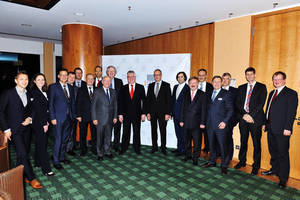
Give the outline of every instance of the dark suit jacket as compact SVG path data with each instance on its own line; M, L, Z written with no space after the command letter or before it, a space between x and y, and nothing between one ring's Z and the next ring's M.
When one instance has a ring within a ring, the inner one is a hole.
M91 121L91 103L92 101L90 100L89 91L86 85L85 87L78 88L78 94L76 100L76 117L81 117L83 122L87 122ZM93 89L93 95L95 91L95 87L93 86L92 85Z
M191 96L190 91L185 92L183 96L183 100L181 108L180 118L179 122L184 122L184 128L190 129L199 128L200 130L200 124L206 125L206 112L207 108L206 107L207 105L206 101L207 99L205 93L199 89L198 89L194 97L193 101L191 101Z
M101 78L99 85L99 87L102 87L103 86L102 81L103 78ZM94 86L97 87L98 82L96 82L96 78L94 78Z
M237 92L237 88L230 86L228 92L232 100L234 106L236 100ZM236 114L237 112L235 105L234 107L234 111L231 118L230 122L232 126L235 126L238 122Z
M266 123L266 129L269 130L271 129L272 133L277 134L283 134L284 129L292 131L293 130L293 126L296 115L298 103L298 96L297 92L285 86L273 101L271 106L270 109L269 115L269 119ZM270 92L267 103L266 111L266 113L269 106L270 102L270 101L275 90L274 90Z
M118 95L119 93L119 92L121 89L123 85L123 81L122 80L118 78L114 78L114 87L116 88L114 88L116 91Z
M63 88L59 82L56 83L54 83L49 86L49 106L50 120L56 119L57 121L64 122L67 117L67 113L69 113L69 115L70 119L74 119L76 117L75 114L75 99L74 90L73 86L72 86L68 84L69 94L69 99L66 98Z
M103 126L108 124L112 124L114 118L118 119L117 106L117 95L116 90L109 88L110 97L110 101L109 101L103 88L104 87L100 87L95 89L93 96L91 107L91 112L92 120L98 120L98 125L99 125Z
M1 99L0 102L0 126L2 131L4 131L8 129L11 129L12 135L16 133L19 127L23 126L22 125L21 123L28 117L32 117L31 108L31 103L29 94L27 91L27 103L26 107L24 107L20 97L19 96L16 90L16 88L12 88L2 93Z
M134 120L138 120L138 122L141 118L141 115L146 113L145 110L145 101L146 103L145 91L144 86L136 83L134 92L133 99L130 98L129 87L128 83L122 87L119 94L119 101L120 103L119 114L124 116L124 118L128 118Z
M263 108L265 103L267 94L267 90L265 85L257 81L253 89L250 101L249 108L249 114L253 119L255 124L257 125L261 125L264 123L265 119ZM247 113L244 108L244 104L246 99L247 87L247 83L238 87L237 95L235 105L236 105L238 122L242 120L243 115Z
M164 115L166 114L171 115L171 93L170 84L166 82L162 81L159 92L157 98L155 97L154 90L155 82L149 84L147 93L146 106L147 106L146 113L153 114Z
M49 105L48 100L40 90L36 87L30 91L30 96L32 100L32 126L38 128L42 127L46 125L49 119Z
M221 89L221 90L212 102L211 97L208 103L208 108L207 125L207 129L216 130L218 130L218 125L223 121L226 125L227 128L233 113L234 108L232 100L227 90Z
M172 117L173 115L174 119L179 120L180 118L181 108L183 100L184 94L187 92L189 92L189 86L186 84L185 84L180 93L177 99L176 98L176 93L178 86L178 84L176 84L173 89L172 100Z

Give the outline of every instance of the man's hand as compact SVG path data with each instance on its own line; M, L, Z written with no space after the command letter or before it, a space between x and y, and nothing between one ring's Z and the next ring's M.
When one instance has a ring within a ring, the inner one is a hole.
M51 120L51 123L54 125L58 124L57 123L57 121L58 120L55 119Z
M11 133L12 135L11 131L8 131L4 133L4 144L5 144L9 141L7 140L11 140Z
M249 123L254 123L254 121L252 117L248 114L244 114L243 117L244 120Z
M27 117L23 123L22 121L22 125L25 126L29 125L31 122L31 118L29 117Z
M119 120L122 124L123 122L123 115L119 115Z
M80 117L75 118L80 122L82 121L82 118Z
M201 124L200 127L201 129L205 129L205 125Z
M93 120L93 124L96 125L98 125L98 120Z
M289 130L284 129L283 135L286 136L290 136L291 135L291 131Z
M48 125L44 125L43 127L44 131L45 134L48 130Z
M226 123L222 122L218 125L219 130L220 129L224 129L226 127Z
M166 114L165 117L165 121L168 121L170 119L170 115Z
M149 114L147 114L147 120L150 121L151 119L151 115Z
M117 118L114 118L113 121L114 124L118 123L117 122Z
M144 114L142 114L141 119L142 123L143 122L145 121L146 115Z
M179 122L180 127L183 127L184 126L184 122Z

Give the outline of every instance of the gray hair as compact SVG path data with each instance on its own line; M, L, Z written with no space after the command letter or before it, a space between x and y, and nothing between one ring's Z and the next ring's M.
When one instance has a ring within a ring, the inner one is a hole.
M107 67L106 72L107 73L110 68L113 68L115 70L115 74L117 74L117 71L115 66L111 65Z

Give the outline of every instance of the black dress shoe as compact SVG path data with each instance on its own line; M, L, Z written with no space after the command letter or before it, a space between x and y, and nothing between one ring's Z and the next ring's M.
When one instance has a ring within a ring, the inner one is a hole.
M57 168L55 169L59 170L63 169L63 166L60 164L53 164L54 168Z
M268 175L266 176L275 175L274 171L270 170L266 171L261 172L262 175Z
M180 152L176 149L175 149L170 152L174 153L176 153Z
M251 172L251 175L257 175L258 173L258 169L257 168L253 168Z
M54 176L55 174L55 173L51 171L43 174L46 176Z
M238 164L234 166L235 169L239 169L246 166L246 164L239 162Z
M80 156L85 156L87 153L87 151L81 151Z
M72 150L71 150L66 153L72 156L76 156L76 153Z
M114 148L115 152L120 152L119 148L115 148L115 150Z
M139 151L134 152L138 155L141 155L141 152Z
M110 159L112 159L114 157L113 154L110 154L105 156L108 157Z
M286 182L284 182L280 181L278 185L280 189L282 189L286 188Z
M64 160L59 161L65 164L70 164L71 162L72 161L66 159Z
M184 162L188 162L187 161L192 159L192 157L185 157L182 159Z
M159 150L155 149L152 149L151 152L151 154L153 154Z
M222 167L221 169L221 173L222 175L226 175L227 173L227 168L226 167Z
M198 159L194 159L196 160L193 160L193 165L198 165Z
M216 164L213 164L209 162L208 162L203 165L201 166L205 168L216 167Z
M98 161L103 161L103 157L102 156L98 156Z
M92 153L95 155L97 155L97 150L92 150Z
M179 152L175 153L176 158L177 157L182 156L185 154L181 152Z
M166 149L163 149L162 152L164 155L167 155L167 153Z

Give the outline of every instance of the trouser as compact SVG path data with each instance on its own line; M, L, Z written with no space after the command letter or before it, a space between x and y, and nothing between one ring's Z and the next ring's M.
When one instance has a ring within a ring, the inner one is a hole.
M120 143L120 134L121 124L119 120L118 119L116 124L113 124L114 133L113 148L115 149L119 149Z
M152 147L155 151L156 150L158 149L157 138L158 138L157 131L157 123L158 121L160 131L161 141L161 149L164 150L166 149L166 130L167 122L164 115L152 114L151 115L151 131L152 143Z
M185 150L184 133L184 128L179 126L179 120L178 120L174 118L174 122L175 132L177 139L177 148L178 152L183 153ZM201 145L200 143L200 147L201 149Z
M97 131L97 153L99 157L103 157L105 155L110 155L111 153L111 146L112 128L113 127L112 123L109 123L105 125L99 125L99 123L96 127Z
M88 125L90 125L91 135L91 137L92 151L96 151L97 136L96 129L95 125L91 122L93 121L84 121L79 123L80 131L80 145L81 151L87 151L87 139L86 141L87 135Z
M128 149L130 141L131 127L132 124L133 128L133 147L135 151L135 152L139 153L141 148L141 144L140 133L141 123L140 119L132 119L124 118L123 125L122 145L121 151L124 152Z
M200 156L201 149L200 138L200 128L195 128L191 129L185 128L184 131L184 138L185 148L186 156L187 158L192 157L193 157L193 160L197 160ZM191 143L192 139L194 145L193 154L192 151L192 147Z

